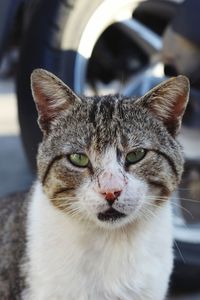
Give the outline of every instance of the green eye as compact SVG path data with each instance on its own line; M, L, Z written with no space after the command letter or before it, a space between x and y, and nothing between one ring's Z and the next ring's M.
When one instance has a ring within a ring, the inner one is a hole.
M141 148L142 149L137 149L127 154L126 158L126 162L129 164L133 164L138 162L142 159L143 159L146 153L146 150Z
M89 163L89 158L86 156L88 155L76 153L74 154L70 154L69 157L70 162L74 165L80 167L87 167Z

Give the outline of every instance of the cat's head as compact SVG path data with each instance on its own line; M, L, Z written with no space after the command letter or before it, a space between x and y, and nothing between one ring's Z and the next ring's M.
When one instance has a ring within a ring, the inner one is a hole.
M165 204L170 195L176 188L181 178L183 167L183 158L181 149L175 138L181 126L181 121L188 100L189 88L189 83L186 77L180 76L165 81L140 98L136 99L110 95L99 97L79 97L59 79L52 74L41 69L36 69L31 76L33 94L39 114L39 124L43 134L43 140L39 148L38 157L38 174L44 191L53 205L67 214L83 222L92 222L98 226L113 228L120 227L133 222L139 218L145 218Z

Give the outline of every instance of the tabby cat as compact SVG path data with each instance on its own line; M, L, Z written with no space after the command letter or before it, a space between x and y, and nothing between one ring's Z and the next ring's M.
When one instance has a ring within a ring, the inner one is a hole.
M28 207L27 226L26 263L22 264L22 271L26 279L26 286L22 297L26 300L161 300L165 298L173 263L171 211L169 197L180 181L183 169L183 156L181 148L176 138L181 126L181 120L187 104L189 92L189 83L186 77L180 76L165 81L140 98L128 98L116 95L89 97L80 97L54 75L42 69L36 69L31 76L32 90L39 116L39 124L43 134L43 140L39 147L37 160L38 166L38 179L33 187L30 202Z

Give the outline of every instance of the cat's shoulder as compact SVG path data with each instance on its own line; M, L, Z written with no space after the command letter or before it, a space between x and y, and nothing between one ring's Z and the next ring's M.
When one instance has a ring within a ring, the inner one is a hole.
M20 192L12 195L0 198L0 260L0 299L20 299L21 281L19 275L20 263L24 253L25 239L25 224L27 208L28 201L28 197L27 192Z

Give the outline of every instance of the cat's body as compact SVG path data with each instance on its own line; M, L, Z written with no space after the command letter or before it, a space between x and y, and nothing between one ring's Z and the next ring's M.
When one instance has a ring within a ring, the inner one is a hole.
M28 210L26 258L22 268L26 281L26 288L23 292L23 299L28 300L163 300L166 294L172 266L172 235L170 203L168 199L180 181L183 168L183 158L181 148L175 138L180 126L188 97L189 86L186 78L181 76L167 81L137 100L125 98L121 96L109 96L89 98L80 98L55 76L43 70L35 70L32 76L32 90L39 114L39 123L44 135L38 154L38 179L33 188Z

